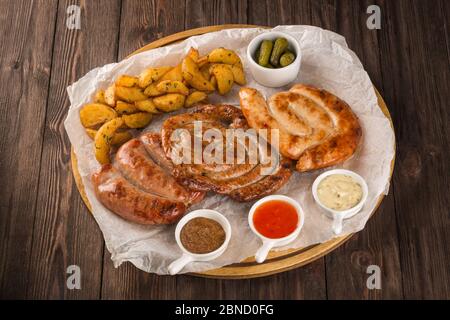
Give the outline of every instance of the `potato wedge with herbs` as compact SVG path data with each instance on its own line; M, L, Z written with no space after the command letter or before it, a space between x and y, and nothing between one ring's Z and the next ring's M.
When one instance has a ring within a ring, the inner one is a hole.
M116 89L114 84L113 84L106 89L104 93L104 99L106 103L110 106L114 107L116 104L117 98L115 93Z
M97 160L100 164L105 164L110 163L110 158L109 156L112 139L116 131L122 126L124 122L122 118L115 118L103 124L97 132L94 139L94 148L95 156Z
M96 103L107 104L105 100L105 91L100 89L100 90L97 91L94 96L94 102Z
M187 54L187 56L188 56L195 62L197 62L200 56L199 52L196 48L192 47L191 47Z
M187 86L180 81L166 80L165 81L159 82L156 87L157 90L164 93L179 93L184 95L188 95L189 94L189 90Z
M208 64L208 56L204 56L199 58L198 59L196 62L199 68L201 68L206 64Z
M224 95L230 91L233 85L234 79L233 73L230 66L226 64L215 64L211 67L210 71L212 75L214 75L217 81L217 86L219 94Z
M115 88L115 92L117 99L123 100L123 101L132 103L133 102L147 99L147 97L144 93L143 90L137 87L126 87L116 86Z
M122 116L124 122L127 127L136 129L145 127L149 124L152 118L152 114L145 112L138 112L140 113L135 113L130 115L126 115Z
M208 80L204 78L198 67L193 60L189 57L184 57L182 64L182 68L183 78L187 81L189 85L198 90L203 91L213 91L214 89L213 85Z
M210 81L210 74L209 69L211 65L208 62L201 67L199 69L205 79L209 79Z
M139 110L134 104L121 101L117 101L116 104L115 110L119 115L128 114L132 114L138 112Z
M164 94L164 92L160 92L157 88L157 83L154 83L150 85L144 90L144 94L150 97L154 97L159 96Z
M137 109L141 111L151 113L155 113L153 114L159 113L155 105L152 100L153 99L145 99L147 100L143 100L135 102L135 105Z
M185 101L184 106L185 108L189 108L192 107L201 102L205 102L207 99L207 95L205 92L201 91L194 91L188 95Z
M178 81L182 81L183 79L181 64L182 63L180 63L162 76L159 80L162 81L169 80Z
M153 102L160 111L167 112L171 112L180 109L184 104L185 100L185 96L181 94L175 93L170 93L165 95L164 95L153 99Z
M213 76L215 75L211 76L210 81L213 86L215 89L216 90L218 89L217 82L217 80L215 76Z
M118 146L126 142L132 138L132 134L128 131L117 131L113 136L111 140L111 145ZM90 138L95 139L95 136L97 132L97 130L96 130L88 128L87 127L86 132Z
M208 55L208 61L211 63L220 63L232 65L236 65L240 67L242 67L242 63L240 57L232 50L231 50L224 48L218 48L211 51Z
M168 72L173 68L171 67L166 66L164 67L148 68L142 72L139 76L138 81L138 85L143 89L145 88L152 83L157 81Z
M87 128L98 126L113 119L117 117L116 111L110 107L106 105L98 103L91 103L83 106L80 111L79 116L80 114L80 120L83 126Z
M116 80L115 84L118 86L127 87L131 87L135 86L138 82L138 78L133 76L126 75L122 75Z
M245 85L246 83L245 73L244 72L242 68L236 65L230 65L231 70L233 74L234 81L240 85Z

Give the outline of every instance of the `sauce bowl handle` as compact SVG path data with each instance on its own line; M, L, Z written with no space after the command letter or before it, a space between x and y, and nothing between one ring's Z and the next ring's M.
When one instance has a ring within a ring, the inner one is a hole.
M338 235L342 232L343 223L344 215L340 214L335 214L334 218L333 219L332 229L335 234Z
M181 257L171 263L168 268L170 275L174 275L181 271L182 270L184 266L193 261L193 259L191 256L184 254Z
M256 262L261 263L265 261L269 252L273 247L274 246L273 242L268 241L264 241L262 246L258 249L255 255L255 258Z

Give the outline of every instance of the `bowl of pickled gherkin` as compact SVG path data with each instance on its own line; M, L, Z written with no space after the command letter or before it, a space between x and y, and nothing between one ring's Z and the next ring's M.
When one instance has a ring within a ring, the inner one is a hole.
M289 34L282 32L271 31L260 34L251 41L247 49L247 57L249 61L250 70L255 80L261 84L268 87L279 87L284 86L294 81L297 77L299 72L301 60L301 53L300 46L297 40Z

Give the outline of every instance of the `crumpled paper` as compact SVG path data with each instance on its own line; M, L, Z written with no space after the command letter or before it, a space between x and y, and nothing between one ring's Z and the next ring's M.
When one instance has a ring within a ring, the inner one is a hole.
M125 261L129 261L142 270L159 274L168 274L168 265L182 254L175 241L174 234L175 226L143 226L126 221L108 210L95 198L90 176L100 168L94 157L92 140L88 137L80 122L79 111L82 105L91 101L96 90L105 88L121 74L137 75L148 66L176 65L192 46L198 48L201 54L205 54L215 48L223 46L235 50L243 61L249 86L258 89L268 97L278 91L288 90L291 86L275 89L263 87L254 81L247 66L246 47L254 36L269 30L257 28L247 29L230 29L189 38L183 42L135 55L118 63L109 64L91 71L67 88L71 104L64 124L78 160L78 168L95 218L104 236L106 246L116 267ZM390 165L394 155L395 138L390 123L378 106L377 99L372 83L357 56L348 47L344 38L338 34L312 26L277 26L274 30L287 32L299 41L302 51L302 62L297 82L305 83L326 89L346 101L359 117L363 130L363 143L353 158L338 167L354 170L366 179L370 194L362 211L344 222L343 234L357 232L363 229L381 194L387 194L389 187ZM181 272L199 272L239 262L255 253L262 242L251 232L247 222L247 215L252 203L238 203L224 196L209 194L204 201L190 209L207 208L217 210L228 218L232 227L232 236L227 251L216 260L208 262L195 262L187 265ZM323 170L309 173L294 173L290 180L278 193L287 195L299 201L305 212L305 222L301 233L295 241L281 249L302 247L327 241L335 237L331 229L332 223L314 202L311 190L312 182ZM224 97L215 94L210 97L211 102L239 105L238 94L239 86L235 85L232 91ZM166 115L155 121L145 130L158 131Z

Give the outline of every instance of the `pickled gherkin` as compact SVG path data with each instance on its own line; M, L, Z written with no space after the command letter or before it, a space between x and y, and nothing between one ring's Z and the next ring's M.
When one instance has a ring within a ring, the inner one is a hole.
M255 53L254 58L255 61L258 61L260 53L260 48L259 46Z
M258 64L264 67L273 69L276 68L281 68L285 67L289 65L296 59L296 55L288 49L289 43L287 39L282 37L280 38L276 38L274 41L270 40L263 40L260 45L255 52L254 59Z
M277 38L274 45L273 44L273 49L270 58L270 63L274 66L278 66L281 55L283 54L288 47L289 44L286 38Z
M284 67L289 65L295 60L295 56L292 52L288 51L286 51L280 58L280 59L279 63L281 67Z
M267 65L271 56L271 54L273 46L273 42L269 40L264 40L261 45L260 48L260 50L258 58L258 64L262 66L263 66Z

